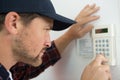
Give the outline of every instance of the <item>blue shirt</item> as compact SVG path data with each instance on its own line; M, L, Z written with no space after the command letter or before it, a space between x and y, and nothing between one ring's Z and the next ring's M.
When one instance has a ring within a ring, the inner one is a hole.
M4 66L0 64L0 80L11 80L9 77L9 73L7 71L4 67Z

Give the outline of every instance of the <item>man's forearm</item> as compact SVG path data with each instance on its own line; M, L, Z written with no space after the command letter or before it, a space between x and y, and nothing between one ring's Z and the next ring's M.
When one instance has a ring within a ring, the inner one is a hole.
M66 33L55 40L54 41L57 48L60 54L63 52L68 45L73 39L71 36L69 36L67 32Z

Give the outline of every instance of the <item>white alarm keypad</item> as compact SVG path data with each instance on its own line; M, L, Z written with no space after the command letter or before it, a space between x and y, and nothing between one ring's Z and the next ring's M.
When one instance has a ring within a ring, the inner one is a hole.
M115 55L116 51L115 44L115 31L114 30L115 26L113 25L102 25L98 26L95 26L93 30L92 31L93 45L94 56L96 56L98 54L102 54L109 60L109 64L111 65L115 65Z

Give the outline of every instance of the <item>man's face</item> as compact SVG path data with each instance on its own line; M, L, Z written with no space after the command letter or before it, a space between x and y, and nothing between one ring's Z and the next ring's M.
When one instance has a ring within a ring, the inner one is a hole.
M51 44L49 32L51 28L53 25L53 20L45 17L44 18L42 17L38 17L40 18L36 18L31 21L27 26L25 26L20 23L19 26L22 27L18 33L18 34L14 39L13 46L12 50L13 49L14 56L16 57L17 61L25 62L26 63L30 64L34 66L39 66L42 62L42 56L44 53L46 48L51 46Z

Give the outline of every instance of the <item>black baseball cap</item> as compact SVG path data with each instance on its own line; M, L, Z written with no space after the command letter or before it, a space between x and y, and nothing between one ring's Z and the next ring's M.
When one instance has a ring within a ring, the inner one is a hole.
M7 13L11 11L14 11L20 13L35 13L46 16L54 20L54 22L53 29L51 30L55 30L57 31L62 30L67 28L71 25L77 22L74 22L76 21L67 18L61 15L57 14L51 1L49 0L0 0L0 13Z

